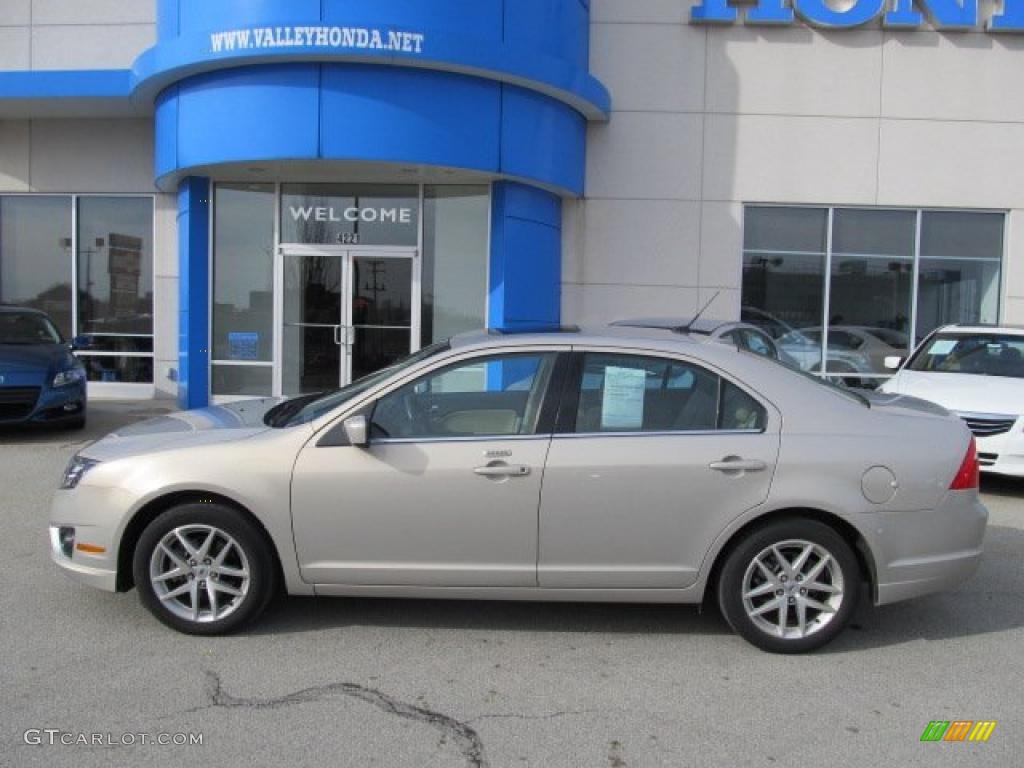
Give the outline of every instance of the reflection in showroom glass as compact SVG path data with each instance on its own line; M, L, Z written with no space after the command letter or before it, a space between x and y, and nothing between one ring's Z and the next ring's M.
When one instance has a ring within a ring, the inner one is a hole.
M775 339L786 362L807 372L830 374L847 385L875 387L887 374L884 362L887 357L906 357L919 340L941 324L997 321L1003 240L1004 215L985 212L850 208L747 206L745 214L742 320L761 327Z

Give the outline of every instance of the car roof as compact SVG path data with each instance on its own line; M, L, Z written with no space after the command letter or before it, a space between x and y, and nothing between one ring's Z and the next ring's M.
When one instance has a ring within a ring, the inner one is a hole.
M975 324L952 324L940 328L935 332L942 333L946 332L961 333L966 333L989 334L995 332L1010 335L1019 335L1024 336L1024 326L1020 325Z
M42 316L46 316L46 313L40 310L33 308L10 305L0 305L0 313L28 313Z
M670 351L685 347L707 346L709 343L736 350L734 345L722 345L716 340L710 340L704 335L691 335L660 327L639 327L618 325L590 326L546 330L530 329L521 331L505 329L498 332L491 330L473 331L455 336L450 341L452 349L494 346L561 346L619 346Z
M609 327L623 327L639 329L668 330L679 334L688 332L706 335L710 335L724 328L757 328L751 324L738 321L717 320L712 318L699 318L694 322L689 318L666 316L647 317L618 320L611 323Z

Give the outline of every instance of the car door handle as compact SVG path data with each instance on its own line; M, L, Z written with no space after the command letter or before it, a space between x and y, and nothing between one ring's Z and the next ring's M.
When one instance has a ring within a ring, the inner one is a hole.
M498 464L477 467L473 470L475 474L485 477L520 477L529 475L531 470L529 466L523 465L515 465Z
M727 472L753 472L766 470L767 466L765 462L758 460L746 460L738 458L732 459L727 459L729 458L709 464L709 468L716 471Z

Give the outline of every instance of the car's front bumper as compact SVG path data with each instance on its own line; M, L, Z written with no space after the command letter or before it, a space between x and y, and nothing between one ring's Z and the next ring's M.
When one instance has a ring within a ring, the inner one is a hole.
M75 580L90 586L107 591L116 591L117 575L116 567L111 568L108 560L102 557L73 550L70 557L63 552L59 543L58 526L51 526L50 530L51 548L51 559L60 566L64 573Z
M55 388L48 388L43 390L34 410L27 420L32 423L56 423L71 420L77 420L85 417L87 397L86 383L82 381L67 386Z
M1020 477L1024 477L1024 418L1020 418L1008 432L998 435L983 437L976 437L981 471L987 473Z
M981 558L988 513L975 491L949 491L938 508L908 512L874 513L872 523L876 576L876 604L881 605L940 591L957 585L975 573Z
M7 391L23 391L35 388L39 391L34 403L26 398L23 410L16 404L9 404L0 415L0 426L15 426L25 424L56 424L71 421L78 421L85 417L87 401L86 383L82 381L56 388L42 387L25 387L11 388Z
M50 544L51 558L69 577L88 585L109 591L117 590L118 548L123 531L123 521L133 499L121 489L80 485L72 490L57 490L52 503L50 518ZM62 550L58 536L53 534L62 527L74 528L74 544L69 555ZM80 549L78 545L85 545L87 550ZM104 551L96 552L97 547Z

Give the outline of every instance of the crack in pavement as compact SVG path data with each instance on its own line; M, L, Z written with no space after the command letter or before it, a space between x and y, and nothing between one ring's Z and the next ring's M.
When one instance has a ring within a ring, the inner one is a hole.
M269 709L316 701L334 695L341 695L357 699L374 706L387 714L427 724L441 732L443 738L451 739L471 768L489 768L482 741L476 731L468 725L444 714L403 702L375 689L348 682L340 682L307 688L277 697L265 699L235 697L225 691L218 673L206 670L205 692L208 700L207 705L195 709L220 708L236 708Z
M467 724L475 723L481 720L490 719L544 720L549 720L564 717L594 714L597 710L567 710L535 715L530 715L518 713L492 713L479 715L466 721Z

